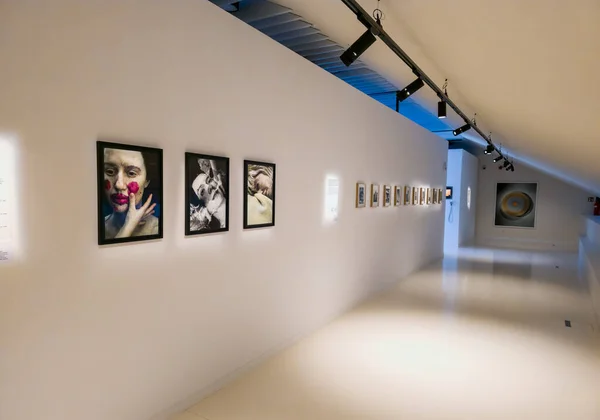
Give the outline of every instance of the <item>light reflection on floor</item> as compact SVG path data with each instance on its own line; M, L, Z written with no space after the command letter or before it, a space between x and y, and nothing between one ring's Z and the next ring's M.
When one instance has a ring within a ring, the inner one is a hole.
M356 419L366 420L431 419L563 419L600 420L600 334L594 329L591 302L585 286L578 280L575 255L480 249L463 249L458 254L403 280L390 291L362 305L193 407L177 419L237 420ZM564 319L573 321L573 328L565 328Z

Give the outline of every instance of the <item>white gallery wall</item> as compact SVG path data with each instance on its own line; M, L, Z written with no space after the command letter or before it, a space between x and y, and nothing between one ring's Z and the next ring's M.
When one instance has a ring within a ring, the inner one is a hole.
M588 197L594 195L536 170L522 163L515 163L515 171L498 170L500 163L494 164L490 158L486 156L480 159L479 172L479 194L477 208L476 243L480 245L506 247L522 249L559 250L577 251L578 247L579 237L584 233L581 215L587 214L591 216L593 209L593 203L588 203ZM496 186L498 182L517 182L538 183L536 210L536 220L534 229L502 227L495 227L494 222L496 195Z
M453 198L446 201L444 240L444 252L448 254L456 253L460 246L471 244L474 240L475 236L478 175L478 159L471 154L461 149L448 150L447 185L453 187Z
M139 420L164 418L171 409L182 408L256 361L318 327L368 296L442 256L443 205L354 209L355 182L444 187L447 144L204 0L150 1L32 1L0 1L0 133L16 145L19 225L14 228L20 244L19 258L0 264L0 420ZM97 246L95 141L99 139L164 148L164 240L105 247ZM184 238L184 153L190 151L231 157L230 232L211 236ZM269 229L242 231L242 160L246 158L277 163L277 226ZM324 223L324 188L327 175L339 176L341 191L338 223Z

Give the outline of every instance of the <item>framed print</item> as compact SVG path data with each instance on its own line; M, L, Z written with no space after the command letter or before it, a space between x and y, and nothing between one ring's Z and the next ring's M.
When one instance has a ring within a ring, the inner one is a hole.
M392 194L392 190L390 185L384 185L383 190L383 197L384 199L383 206L386 207L390 206L392 198L391 199Z
M417 205L419 202L419 190L417 187L413 187L412 190L413 193L412 202L413 205Z
M366 206L366 185L363 183L357 183L356 186L356 208L362 208Z
M394 193L394 205L397 206L401 206L403 201L403 188L400 186L395 186Z
M443 191L442 189L438 189L438 204L442 204L443 196Z
M530 228L531 229L535 228L538 183L497 183L496 196L495 219L495 226L500 227Z
M275 226L275 209L276 165L272 163L268 163L246 160L244 162L244 183L245 187L244 202L244 216L243 225L244 229L267 227Z
M191 153L185 153L185 235L193 235L229 231L229 158Z
M451 186L447 186L446 189L446 194L445 196L447 200L452 200L453 198L453 187Z
M432 188L427 188L426 191L426 204L428 205L432 204Z
M404 189L404 205L409 205L411 201L411 187L409 186L405 186Z
M420 194L419 203L420 205L424 205L426 201L426 192L425 188L421 187L420 190Z
M380 192L379 191L379 185L377 184L371 184L371 207L378 207L380 198L379 196Z
M102 245L154 239L159 239L163 237L163 158L162 149L123 144L97 141L97 189L98 211L98 244Z
M433 196L432 203L434 204L438 204L438 189L433 189Z

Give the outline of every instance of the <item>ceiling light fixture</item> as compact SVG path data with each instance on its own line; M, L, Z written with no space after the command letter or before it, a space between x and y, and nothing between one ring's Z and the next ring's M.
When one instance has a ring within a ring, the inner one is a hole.
M360 5L359 0L341 0L367 29L373 36L372 38L367 34L362 36L368 38L370 45L374 42L373 37L376 36L399 58L405 63L418 78L420 82L429 86L444 104L438 104L438 117L443 119L446 114L440 111L444 110L448 105L467 124L453 131L454 137L472 128L489 144L493 145L492 139L485 134L477 125L475 119L470 120L468 116L449 98L445 89L441 89L395 41L390 36L382 27L381 22L383 18L383 14L379 8L376 9L372 17L368 14L364 8ZM400 92L398 92L396 100L397 110L399 110L399 99ZM362 53L369 47L362 47ZM504 156L501 151L498 149L500 156ZM356 52L361 51L358 48ZM410 94L415 93L412 90Z
M341 61L347 66L349 66L365 52L377 39L370 28L340 56Z
M438 117L439 119L443 119L447 118L447 109L446 102L440 97L441 100L438 103ZM444 90L444 94L448 97L447 92L448 79L446 79L442 89Z
M489 144L484 151L484 154L488 155L493 153L495 149L493 145Z
M503 159L503 157L504 156L500 155L494 159L493 162L496 163Z
M458 136L458 135L471 129L472 128L470 123L468 123L454 130L453 133L454 136Z
M397 98L399 102L406 100L406 99L417 91L424 86L424 83L422 79L418 78L417 79L408 85L408 86L401 90L397 92Z
M508 168L510 166L510 162L507 160L505 160L503 164L504 169L505 168Z

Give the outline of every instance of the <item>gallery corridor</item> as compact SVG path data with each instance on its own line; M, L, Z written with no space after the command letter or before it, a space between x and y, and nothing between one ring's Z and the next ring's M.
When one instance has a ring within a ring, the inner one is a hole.
M174 418L178 420L320 420L477 419L481 420L534 419L568 419L591 420L600 418L600 337L586 285L578 280L576 255L480 249L461 249L457 258L449 258L403 280L391 290L363 304ZM571 321L571 328L566 327L565 320Z

